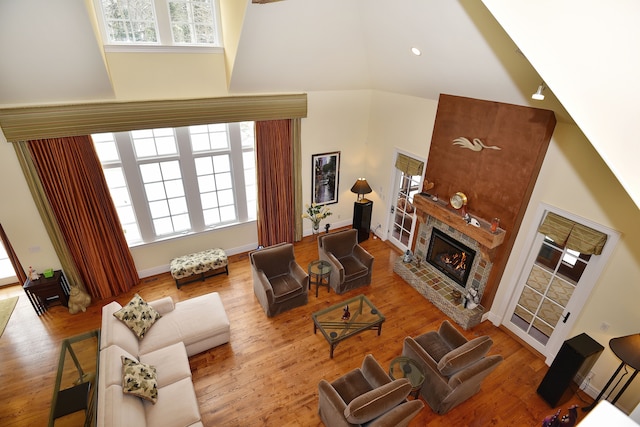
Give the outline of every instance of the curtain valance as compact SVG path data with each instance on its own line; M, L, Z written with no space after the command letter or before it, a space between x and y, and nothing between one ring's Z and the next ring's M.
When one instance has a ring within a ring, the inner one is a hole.
M600 255L607 239L607 235L603 233L551 212L548 212L545 218L537 231L544 234L553 240L557 244L563 247L585 254L591 254Z
M397 169L403 172L407 175L414 176L421 176L423 170L424 164L423 162L400 153L398 153L395 166Z
M307 116L307 94L280 95L248 96L174 100L76 104L70 105L23 107L0 109L0 127L8 141L12 142L61 137L80 136L106 132L116 132L165 127L179 127L200 124L225 123L234 122L302 118Z

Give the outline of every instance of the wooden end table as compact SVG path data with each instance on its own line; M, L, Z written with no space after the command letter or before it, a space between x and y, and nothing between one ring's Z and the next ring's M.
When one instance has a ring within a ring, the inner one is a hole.
M70 289L65 277L61 270L56 270L51 278L46 278L42 276L37 280L27 279L23 287L36 313L40 316L47 310L48 306L58 303L68 308L68 298Z

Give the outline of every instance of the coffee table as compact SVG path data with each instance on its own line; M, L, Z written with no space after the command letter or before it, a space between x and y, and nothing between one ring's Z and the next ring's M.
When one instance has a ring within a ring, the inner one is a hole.
M99 354L100 330L94 330L89 332L63 340L62 342L48 425L52 427L56 425L81 425L88 426L95 425L95 417L97 409L97 375L99 368Z
M333 358L334 350L338 343L346 339L366 330L377 330L379 336L385 318L365 295L360 295L312 314L312 319L314 323L314 335L319 329L330 344L330 358ZM348 320L343 320L345 306L349 308L350 316Z

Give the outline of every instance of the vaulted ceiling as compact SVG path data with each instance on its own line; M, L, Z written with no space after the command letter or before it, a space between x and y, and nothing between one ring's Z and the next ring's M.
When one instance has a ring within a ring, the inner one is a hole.
M632 23L640 14L640 2L609 3L568 0L559 5L552 0L532 2L507 0L287 0L266 4L253 4L248 0L240 5L246 7L234 40L224 40L235 45L228 81L229 94L372 89L431 99L443 93L554 110L559 121L577 124L596 148L636 203L640 205L640 176L628 163L640 156L640 144L633 143L640 131L639 86L634 76L640 75L637 52L640 42L640 27ZM0 106L34 105L116 99L107 60L96 31L92 1L23 0L0 2ZM587 98L584 81L602 88L615 87L615 92L600 91L596 99ZM548 86L545 101L532 101L530 96L544 79ZM410 47L420 48L422 55L414 56ZM543 19L547 26L538 28L538 18ZM606 16L611 22L602 22L599 16ZM242 0L219 0L223 4ZM627 52L613 58L612 52ZM613 69L599 60L606 59Z

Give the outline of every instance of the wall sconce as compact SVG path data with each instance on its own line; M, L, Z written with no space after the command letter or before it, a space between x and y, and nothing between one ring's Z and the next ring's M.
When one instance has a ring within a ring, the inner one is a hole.
M540 84L537 90L533 95L532 93L532 99L537 100L544 100L545 97L543 93L542 93L546 88L546 84L545 86L544 82Z
M356 193L358 196L357 202L361 203L365 203L369 201L362 196L372 192L372 190L365 178L358 178L354 185L352 187L350 192Z

